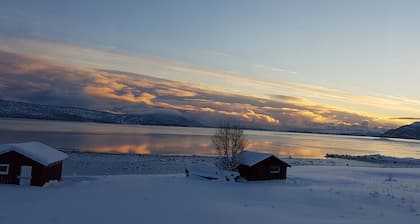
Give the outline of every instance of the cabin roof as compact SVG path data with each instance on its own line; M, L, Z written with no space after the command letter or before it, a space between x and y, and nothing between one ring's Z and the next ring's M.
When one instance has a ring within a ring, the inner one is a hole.
M238 162L243 165L250 166L250 167L253 166L262 161L269 158L269 157L273 156L290 167L291 166L276 156L272 154L259 152L251 151L243 151L237 155Z
M26 142L24 143L8 144L0 145L0 155L9 152L13 151L23 155L43 165L47 166L50 164L66 159L68 156L64 153L42 143L38 142Z

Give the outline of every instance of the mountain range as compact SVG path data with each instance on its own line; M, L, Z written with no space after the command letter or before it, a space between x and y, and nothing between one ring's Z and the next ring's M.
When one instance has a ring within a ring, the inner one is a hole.
M188 114L176 113L172 111L164 110L154 110L150 111L146 110L135 113L120 113L95 110L77 107L46 105L6 100L0 100L0 117L7 118L16 118L65 121L92 122L104 123L123 124L153 125L172 126L195 127L215 127L191 118ZM328 134L342 134L349 135L370 136L411 139L420 139L420 122L416 122L412 124L403 126L398 128L389 130L382 134L365 130L360 130L356 132L344 132L340 130L331 130L327 132L323 131L306 129L274 130L275 131L283 131ZM257 129L256 128L245 127L248 129ZM259 130L271 130L269 129L258 129Z
M217 125L207 122L207 119L196 120L194 114L183 113L166 110L149 110L139 111L135 113L127 113L104 111L89 109L78 107L63 106L38 104L5 100L0 100L0 117L7 118L16 118L65 121L92 122L104 123L123 124L153 125L170 126L197 127L217 127ZM332 128L328 131L317 129L269 129L259 128L242 124L245 129L256 130L281 131L307 133L331 134L365 136L381 136L381 133L374 132L367 130L360 130L352 132L346 132L342 130Z
M181 115L181 114L172 113L167 111L161 111L147 112L136 114L123 114L93 110L75 107L44 105L12 101L4 100L0 100L0 117L11 118L21 118L32 119L51 120L70 121L93 122L105 123L124 124L158 125L173 126L188 126L193 127L202 126L199 122Z

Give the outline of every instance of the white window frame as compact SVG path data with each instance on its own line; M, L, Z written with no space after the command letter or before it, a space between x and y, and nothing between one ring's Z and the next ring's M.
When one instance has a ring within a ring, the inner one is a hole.
M9 173L9 164L0 164L0 166L5 166L6 167L6 171L0 171L0 175L8 175Z

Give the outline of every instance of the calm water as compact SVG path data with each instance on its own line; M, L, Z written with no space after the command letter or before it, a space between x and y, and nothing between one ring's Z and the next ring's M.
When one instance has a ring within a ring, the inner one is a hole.
M15 119L0 119L0 144L30 141L40 141L55 147L60 148L94 152L130 153L151 154L190 154L211 155L216 153L211 144L210 136L214 133L214 129L204 128L195 128L173 127L104 124L71 122L44 121ZM393 140L382 138L326 135L257 131L245 131L251 143L248 149L273 153L282 156L313 158L321 158L327 153L350 154L354 155L378 153L391 156L420 158L420 141L410 140Z

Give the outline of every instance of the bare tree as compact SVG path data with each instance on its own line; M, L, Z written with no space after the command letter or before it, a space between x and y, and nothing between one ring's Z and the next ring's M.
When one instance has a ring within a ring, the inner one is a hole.
M216 166L221 169L226 170L234 170L238 164L237 158L237 154L243 151L247 147L248 143L247 137L244 134L244 130L238 125L233 125L226 123L217 129L215 133L211 139L214 145L220 156L216 162Z

